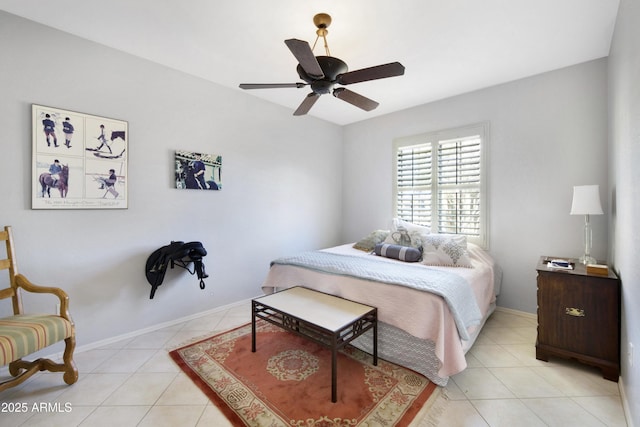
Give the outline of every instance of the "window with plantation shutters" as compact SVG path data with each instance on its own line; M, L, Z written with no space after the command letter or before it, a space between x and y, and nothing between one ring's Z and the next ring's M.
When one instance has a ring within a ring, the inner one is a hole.
M486 185L485 156L488 134L488 124L482 124L467 127L397 139L394 143L394 196L395 216L403 220L429 227L432 233L465 234L469 241L486 247Z

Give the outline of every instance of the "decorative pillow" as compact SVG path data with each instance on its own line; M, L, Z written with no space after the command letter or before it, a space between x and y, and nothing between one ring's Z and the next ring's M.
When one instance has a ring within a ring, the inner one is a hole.
M377 243L374 250L377 255L389 258L397 259L402 261L411 262L415 262L419 261L422 256L422 251L416 248L405 246L394 245L383 243Z
M424 236L423 249L423 264L436 266L473 267L467 250L467 241L466 236L462 235L442 234L430 234Z
M353 248L365 251L370 252L374 250L376 244L383 242L389 234L389 230L375 230L368 235L357 242L353 246Z
M391 226L391 231L395 231L399 228L403 228L410 232L417 232L423 234L430 234L430 228L428 227L412 223L398 218L393 218Z
M409 246L415 248L421 248L423 245L423 237L428 234L427 228L422 226L417 225L395 218L394 218L390 232L384 242L392 245Z

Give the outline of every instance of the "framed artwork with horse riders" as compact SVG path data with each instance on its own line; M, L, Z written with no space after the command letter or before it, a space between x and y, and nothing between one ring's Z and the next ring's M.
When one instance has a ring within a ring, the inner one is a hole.
M222 156L218 155L179 150L175 151L175 180L177 189L222 190L222 175L221 171L222 165Z
M128 164L127 158L128 148L128 125L126 121L33 104L32 109L32 133L33 155L32 174L33 178L32 193L32 209L126 209L128 205L127 176Z

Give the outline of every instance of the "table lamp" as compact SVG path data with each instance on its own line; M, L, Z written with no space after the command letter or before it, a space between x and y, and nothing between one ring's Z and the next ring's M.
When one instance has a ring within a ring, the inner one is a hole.
M599 215L604 214L601 205L599 191L599 185L573 186L573 200L570 215L585 215L584 234L584 254L578 261L583 264L593 264L598 261L589 254L592 246L592 231L590 225L590 215Z

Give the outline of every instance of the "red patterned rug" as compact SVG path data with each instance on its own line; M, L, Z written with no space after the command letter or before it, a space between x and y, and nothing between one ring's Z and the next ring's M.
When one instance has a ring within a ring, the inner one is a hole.
M263 426L353 426L368 425L407 426L435 396L436 386L420 374L380 359L377 366L372 366L372 356L350 346L339 353L337 372L337 403L331 403L331 352L324 347L260 320L257 329L257 352L251 353L251 324L246 325L169 352L172 358L234 425Z

